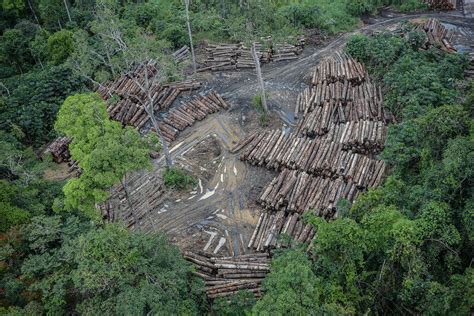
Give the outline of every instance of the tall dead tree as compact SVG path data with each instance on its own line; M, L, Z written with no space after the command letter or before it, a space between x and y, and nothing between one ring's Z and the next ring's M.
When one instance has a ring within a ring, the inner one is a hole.
M73 22L72 21L69 9L67 2L67 0L63 0L64 4L67 14L69 22Z
M267 106L265 90L263 78L262 76L260 62L259 57L257 53L256 47L256 43L252 41L251 54L254 60L256 70L257 78L260 88L261 103L266 113L267 111L268 113L268 106Z
M191 28L190 24L189 13L189 0L184 0L185 6L186 21L187 25L189 39L191 52L192 58L193 68L193 72L196 73L196 64L194 51L193 44Z
M124 34L127 26L123 24L112 7L108 6L104 1L96 5L96 22L95 35L98 45L91 46L84 42L84 48L76 47L77 57L73 64L80 74L108 91L108 95L112 95L118 91L113 91L94 80L91 65L98 64L110 70L112 77L116 78L122 75L130 76L134 83L140 89L140 95L135 96L131 95L143 108L149 118L156 133L159 138L168 169L174 165L169 151L168 145L161 132L154 111L154 106L157 101L152 89L166 80L165 62L161 62L163 56L160 50L147 38L146 34L141 34L140 38L126 39ZM133 72L140 66L144 67L144 77L138 76ZM150 63L151 59L155 62Z

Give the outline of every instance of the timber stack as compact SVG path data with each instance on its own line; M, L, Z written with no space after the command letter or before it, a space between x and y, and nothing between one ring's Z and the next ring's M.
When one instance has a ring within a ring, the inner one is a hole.
M428 5L430 9L441 10L455 10L457 7L457 1L455 0L423 0L423 4L424 3Z
M196 268L195 275L204 279L205 285L205 291L208 298L212 299L234 295L239 291L251 291L258 299L262 294L262 282L269 271L269 265L270 259L268 254L262 253L247 254L233 257L216 257L204 252L197 253L186 251L183 254L185 259L193 263Z
M456 49L452 46L451 41L454 34L452 30L447 30L444 26L439 20L434 18L430 18L416 28L426 34L426 40L424 46L426 48L433 46L439 47L445 51L452 53L456 52Z
M281 210L291 214L296 213L302 214L306 211L311 210L315 215L327 218L332 218L335 214L337 202L341 199L346 199L351 201L356 198L361 191L353 181L345 181L339 177L335 179L313 176L305 172L301 172L296 170L283 169L280 173L263 191L259 198L259 203L269 210L277 211ZM374 177L370 181L375 181Z
M139 65L125 75L114 81L105 83L99 87L97 91L102 98L108 102L107 110L111 118L120 122L124 125L131 125L139 129L145 125L149 119L144 107L148 104L147 91L150 93L154 111L156 112L168 109L181 92L193 90L199 88L201 84L197 81L191 80L184 81L167 84L161 84L154 79L158 76L160 76L157 67L157 63L152 60L145 65Z
M167 113L159 124L159 127L166 141L171 142L175 140L180 132L189 126L193 125L197 121L203 120L208 115L216 112L222 109L228 109L229 107L228 103L215 91L212 91L206 95L197 97L186 102L182 102L180 105L173 108Z
M51 156L54 162L59 163L65 162L69 162L71 157L68 147L72 140L71 138L67 137L58 137L48 144L45 147L40 154L40 156L42 159L48 155L52 155Z
M283 233L294 240L301 243L306 243L311 242L314 237L316 232L313 226L305 222L300 214L296 213L291 214L283 211L279 211L275 213L265 212L261 212L257 225L252 235L247 248L262 252L274 248L289 247L289 241L284 241L277 238Z
M152 226L154 223L136 223L137 220L140 221L150 212L158 207L163 201L165 190L161 175L157 170L151 173L142 172L129 175L122 181L111 188L109 198L104 202L97 206L105 222L121 222L130 228L138 225L143 226ZM156 231L152 227L148 227L150 231Z
M279 171L278 175L266 186L260 194L257 202L264 208L248 247L257 251L266 251L276 247L287 246L278 238L280 234L285 234L300 242L309 242L315 237L313 228L302 220L302 215L307 212L327 219L331 219L338 216L336 206L340 200L353 201L362 191L379 186L383 180L386 168L385 162L374 158L383 148L387 130L387 124L393 119L389 112L384 110L380 88L372 83L364 67L344 53L337 53L322 61L312 73L311 87L302 92L298 98L295 113L300 116L297 126L292 132L273 130L262 133L254 133L243 139L233 148L234 152L240 151L240 159L257 166Z
M269 169L282 170L283 168L304 171L312 175L333 178L341 177L345 180L351 180L360 188L370 188L377 185L369 175L383 173L385 166L383 161L377 160L365 155L348 151L341 142L335 142L324 139L312 139L305 137L300 137L295 134L285 133L279 130L273 130L261 134L252 141L240 155L240 159L248 162L254 165L263 166Z
M189 58L190 52L189 47L186 45L185 45L173 53L172 54L173 60L174 58L175 63L179 63Z
M240 43L236 44L209 44L206 48L207 56L205 62L205 66L197 70L199 71L212 71L235 70L255 67L255 63L251 53L250 47L246 47L244 43ZM274 61L279 61L297 59L303 50L305 42L304 37L298 37L294 45L286 43L280 44L272 44L271 36L266 38L262 38L262 43L260 42L256 43L256 47L257 55L261 64L268 63Z

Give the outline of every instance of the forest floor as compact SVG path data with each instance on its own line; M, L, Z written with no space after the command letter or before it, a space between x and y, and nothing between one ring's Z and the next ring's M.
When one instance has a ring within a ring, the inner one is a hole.
M255 202L262 189L276 174L263 168L251 166L239 160L239 154L234 154L229 151L239 140L251 132L266 129L291 128L295 122L293 113L297 95L308 85L310 70L323 58L343 48L348 38L355 33L369 34L395 28L402 22L413 18L436 17L448 26L457 29L454 44L458 51L474 53L474 20L464 18L460 12L419 14L409 15L387 11L378 16L365 19L365 24L355 31L331 37L316 45L307 45L297 61L271 63L263 65L262 70L272 114L267 127L260 127L258 114L251 104L252 98L259 93L254 70L245 71L211 72L199 73L193 77L202 83L202 89L185 94L178 99L175 104L196 94L204 94L212 90L217 91L232 106L229 110L216 113L186 129L170 147L173 158L178 165L190 171L198 180L198 186L186 192L171 192L164 195L160 205L151 210L141 219L148 231L158 231L166 233L172 242L176 244L182 249L202 250L225 255L235 255L247 252L247 245L257 221L260 211ZM154 161L154 169L153 173L157 174L165 166L162 158Z

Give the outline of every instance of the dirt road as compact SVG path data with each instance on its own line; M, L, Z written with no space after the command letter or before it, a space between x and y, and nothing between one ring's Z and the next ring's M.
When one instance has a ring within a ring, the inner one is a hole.
M160 206L149 211L143 221L147 231L158 231L166 233L172 241L184 249L202 250L225 255L234 255L247 252L246 246L258 218L259 210L254 203L262 187L272 179L275 174L263 168L253 167L240 161L237 155L230 153L229 149L241 138L251 131L259 128L257 116L251 105L251 99L258 93L254 71L206 73L198 74L195 78L204 84L199 93L205 93L211 89L218 91L232 105L230 110L215 114L187 129L170 147L173 158L177 164L191 171L198 179L198 185L187 193L167 194ZM372 23L353 32L343 34L334 38L323 46L307 47L300 59L292 62L267 64L263 68L263 73L272 111L278 114L281 120L272 122L270 128L279 128L294 124L293 110L297 95L305 88L309 71L314 66L325 56L343 48L347 40L352 34L359 33L369 34L412 18L427 17L436 17L457 27L469 37L474 27L474 21L463 17L459 13L443 14L422 14L407 16L383 15L368 22ZM155 171L164 167L163 159L154 160ZM471 43L461 44L468 51L474 51Z

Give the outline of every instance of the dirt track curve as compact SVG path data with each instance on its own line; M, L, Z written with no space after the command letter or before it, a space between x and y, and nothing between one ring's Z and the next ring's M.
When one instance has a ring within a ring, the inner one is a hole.
M142 221L147 231L158 231L166 233L172 241L184 249L202 250L227 255L246 253L246 246L258 218L259 210L254 202L262 187L272 179L275 174L263 168L253 167L240 161L238 155L230 153L229 149L241 138L251 131L259 128L256 115L250 104L252 97L258 93L254 71L202 73L194 77L204 83L199 93L204 93L212 89L220 93L231 105L231 110L214 114L184 131L176 141L171 144L172 155L177 164L192 171L199 178L199 184L193 189L182 194L167 194L159 207L149 211ZM472 40L472 33L474 29L474 20L466 18L458 13L437 13L391 16L384 15L370 20L369 24L353 32L343 34L334 38L323 46L306 47L301 58L293 62L268 64L262 68L267 91L270 96L270 107L278 118L272 121L270 128L290 127L294 122L292 113L297 96L306 86L308 71L323 58L335 51L342 49L349 37L356 33L369 34L394 25L408 19L428 17L435 17L446 23L456 26ZM163 159L154 160L155 173L164 167ZM472 42L470 47L462 46L472 52Z

